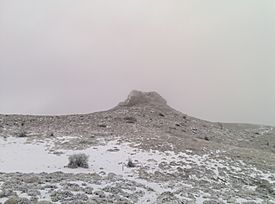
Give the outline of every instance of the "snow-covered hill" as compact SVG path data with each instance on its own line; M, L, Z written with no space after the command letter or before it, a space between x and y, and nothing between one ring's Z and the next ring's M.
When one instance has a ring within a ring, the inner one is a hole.
M141 203L165 203L170 204L191 203L201 204L230 203L275 203L275 131L274 127L240 124L228 124L208 122L188 116L169 107L165 99L155 92L146 92L132 91L126 100L114 108L107 111L83 115L49 116L0 115L0 203L76 203ZM68 163L68 157L77 153L84 153L89 156L88 168L79 168L73 169L66 167ZM130 159L133 163L134 167L127 166Z

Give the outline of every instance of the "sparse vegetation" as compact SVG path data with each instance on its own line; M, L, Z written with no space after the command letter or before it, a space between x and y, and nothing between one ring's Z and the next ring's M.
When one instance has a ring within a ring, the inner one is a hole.
M87 168L89 167L88 162L88 157L89 159L88 155L87 155L83 153L78 153L80 154L76 154L70 155L68 159L69 159L69 163L67 167L70 168L76 168L80 167L83 168Z
M98 127L106 128L108 126L105 124L98 124Z
M166 116L162 113L159 113L159 116L164 117Z
M20 132L16 135L19 137L27 137L27 132L23 131Z
M136 167L136 163L135 165L131 159L128 159L127 166L128 168L132 168Z
M136 123L137 121L137 119L133 117L124 117L124 119L126 122L127 123Z
M220 129L223 130L223 124L219 122L217 123Z

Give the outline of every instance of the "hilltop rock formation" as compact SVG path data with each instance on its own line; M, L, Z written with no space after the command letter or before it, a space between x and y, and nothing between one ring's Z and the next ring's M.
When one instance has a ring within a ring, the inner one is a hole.
M123 102L119 103L119 106L132 106L146 104L162 105L166 105L167 104L166 100L162 97L156 92L145 92L134 90L128 95L128 98Z

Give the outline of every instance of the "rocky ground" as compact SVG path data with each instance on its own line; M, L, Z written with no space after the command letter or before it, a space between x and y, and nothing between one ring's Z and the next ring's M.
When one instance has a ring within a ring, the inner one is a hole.
M155 92L146 93L133 91L126 100L114 108L107 111L83 115L53 116L0 115L0 203L38 203L42 204L53 203L141 203L165 203L173 204L194 203L198 204L233 203L249 204L256 203L275 203L275 127L241 124L229 124L208 122L188 116L169 107L164 99ZM65 167L68 163L68 157L75 153L84 153L89 156L89 168L82 168L72 169ZM130 160L134 163L133 167L128 166Z

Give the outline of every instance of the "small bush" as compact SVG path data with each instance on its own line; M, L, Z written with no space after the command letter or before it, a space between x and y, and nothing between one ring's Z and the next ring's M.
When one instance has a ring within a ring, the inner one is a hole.
M108 126L105 124L98 124L98 127L106 128Z
M127 123L136 123L137 121L137 119L133 117L124 117L124 119L126 122Z
M85 153L82 153L78 154L70 155L68 159L69 159L69 163L67 167L72 168L76 168L80 167L82 168L86 168L90 167L88 165L88 155L84 154Z
M130 158L127 163L127 167L132 168L136 167L136 166Z
M22 131L16 135L19 137L27 137L27 132L23 131Z
M208 136L206 136L205 135L204 140L209 141L210 140Z

